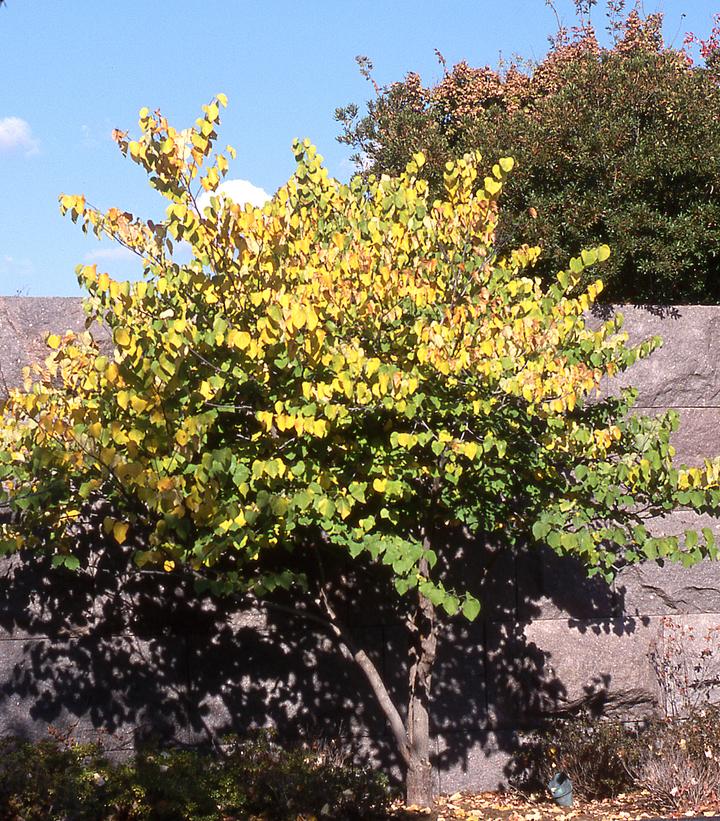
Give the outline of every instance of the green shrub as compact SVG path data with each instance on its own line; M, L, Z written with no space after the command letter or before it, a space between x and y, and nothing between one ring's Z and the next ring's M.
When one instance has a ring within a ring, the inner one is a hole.
M539 62L522 60L492 68L459 63L450 69L443 62L444 76L434 85L424 86L416 72L376 90L363 117L355 104L336 110L344 133L337 139L355 148L358 167L367 174L401 173L411 153L423 151L428 161L423 169L434 193L441 191L445 162L477 149L491 162L502 156L514 156L518 166L504 190L497 240L501 254L523 242L541 245L543 252L534 271L549 283L568 257L583 248L607 242L613 253L603 271L605 302L717 303L720 299L720 28L717 21L709 40L701 44L702 62L695 64L688 49L663 42L661 14L639 15L635 7L625 15L608 2L614 39L604 48L584 13L576 29L558 31L548 55ZM365 57L360 68L368 78L373 67Z
M384 777L366 768L355 768L323 749L307 746L286 750L273 743L266 735L251 740L227 742L223 758L195 750L144 751L131 761L116 766L109 762L98 745L79 745L55 739L33 744L13 738L0 741L0 818L11 821L97 821L108 818L117 821L175 821L182 818L203 821L260 818L274 821L302 817L337 819L370 819L384 816L388 801L388 786Z
M98 787L106 781L107 763L97 746L69 744L53 739L33 744L12 738L0 739L0 818L28 821L44 821L48 819L70 818L80 820L102 818L102 794Z

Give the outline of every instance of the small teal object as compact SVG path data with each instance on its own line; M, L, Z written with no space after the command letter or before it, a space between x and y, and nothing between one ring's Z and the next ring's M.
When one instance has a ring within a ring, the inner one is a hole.
M559 806L572 807L573 805L572 782L565 772L560 772L555 774L549 782L547 786L554 800Z

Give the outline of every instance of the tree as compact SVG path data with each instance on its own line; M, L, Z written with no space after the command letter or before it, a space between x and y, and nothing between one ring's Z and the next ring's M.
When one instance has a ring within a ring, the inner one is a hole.
M661 557L691 563L716 552L711 531L669 537L654 535L647 521L679 505L706 510L718 505L718 463L691 469L674 468L669 437L678 420L672 412L649 419L632 414L633 393L589 402L604 377L621 371L652 351L658 339L629 349L616 318L593 330L583 319L602 285L577 290L585 268L608 258L607 246L581 253L547 290L530 273L539 251L524 245L501 259L493 247L499 194L513 161L501 158L486 178L478 177L479 157L469 155L446 168L443 200L430 201L418 153L398 178L331 180L310 142L295 143L296 172L261 210L213 197L200 214L193 187L214 193L229 165L226 154L212 152L224 96L217 96L190 130L176 131L159 112L140 111L140 139L115 132L120 150L147 171L152 185L170 201L163 223L145 222L115 208L100 213L79 196L62 195L61 209L93 233L107 235L143 255L146 277L135 283L115 281L92 265L78 268L90 321L105 323L113 336L112 352L102 354L88 335L48 335L49 357L7 401L0 426L2 499L15 513L1 530L3 551L47 551L55 564L77 569L76 536L102 502L104 531L120 545L139 533L136 565L194 574L199 590L261 598L286 589L306 603L302 616L321 620L363 672L386 717L407 773L407 800L425 804L431 800L429 710L440 623L455 616L474 620L480 609L474 583L440 533L455 524L512 546L528 538L584 561L591 572L609 577L620 564ZM389 589L406 605L409 645L406 719L374 664L338 616L324 566L337 555L381 566ZM183 239L193 251L189 264L173 261L173 244Z
M410 153L423 150L428 160L424 173L435 193L441 191L444 163L475 149L490 157L512 155L519 166L506 188L497 237L501 252L523 241L542 245L543 253L536 270L548 285L570 255L597 243L608 243L614 252L603 273L606 286L602 299L617 303L716 303L720 298L720 87L718 71L718 25L708 40L699 42L703 62L695 65L685 45L677 49L663 43L661 15L622 14L623 3L609 3L612 44L601 48L587 14L587 4L581 2L579 26L570 31L560 28L545 59L535 64L520 59L496 69L471 67L464 61L449 69L442 62L444 75L438 83L424 88L417 73L377 90L362 118L354 104L336 112L345 132L338 139L358 149L357 160L368 173L400 174ZM362 59L361 70L370 78L371 64Z

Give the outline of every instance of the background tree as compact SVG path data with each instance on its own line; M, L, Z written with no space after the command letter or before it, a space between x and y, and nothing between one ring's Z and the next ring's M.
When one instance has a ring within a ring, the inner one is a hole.
M663 41L661 14L623 13L624 3L609 2L608 11L612 41L607 49L598 43L585 3L578 3L579 25L570 31L560 28L546 57L537 64L519 59L497 68L472 68L464 61L447 70L438 84L425 88L416 73L377 91L362 118L354 104L337 110L344 132L339 141L355 146L360 166L368 173L400 173L410 152L422 150L428 159L424 171L434 193L441 191L444 164L467 151L479 150L487 157L512 155L519 168L506 187L497 241L501 252L523 241L540 244L544 251L536 270L547 284L565 264L566 256L592 244L607 243L614 252L604 271L605 301L662 303L717 302L720 298L720 103L717 24L708 41L699 41L703 64L695 65L685 47L670 47ZM360 69L369 77L372 66L363 58Z
M121 151L146 170L152 185L170 201L163 223L146 222L115 208L100 213L79 196L62 195L60 207L87 230L110 236L144 257L145 279L119 283L90 265L78 269L90 322L106 323L114 340L111 352L102 354L88 335L48 335L49 356L7 400L0 422L0 498L14 513L0 528L3 551L49 551L54 565L78 568L77 532L92 527L98 505L104 505L103 529L119 546L134 538L136 565L195 575L199 591L240 594L250 601L287 589L305 609L292 611L323 624L363 672L387 719L406 770L409 802L431 802L430 713L433 669L442 622L459 614L472 621L481 609L468 558L446 534L456 526L507 546L533 539L609 578L619 565L648 558L677 559L689 564L716 552L711 531L666 537L653 535L647 521L681 505L707 511L718 505L718 463L688 470L673 468L669 437L678 420L672 413L649 419L632 414L633 393L588 403L602 381L652 351L657 339L629 349L616 319L590 329L583 318L602 286L576 287L587 267L608 257L607 246L581 252L547 289L530 273L539 251L524 245L499 259L494 246L498 194L513 161L501 158L486 178L478 177L476 155L446 166L443 199L432 201L419 174L426 160L418 153L399 177L342 185L329 177L310 142L295 144L296 173L261 210L213 198L203 212L198 211L196 187L214 192L229 164L225 154L212 153L223 95L218 96L190 129L176 131L159 112L140 111L140 138L115 132ZM408 638L408 676L403 708L334 606L338 583L326 570L338 555L355 563L362 591L367 558L381 568L387 588L404 605ZM192 251L190 263L173 260L173 244L184 239Z

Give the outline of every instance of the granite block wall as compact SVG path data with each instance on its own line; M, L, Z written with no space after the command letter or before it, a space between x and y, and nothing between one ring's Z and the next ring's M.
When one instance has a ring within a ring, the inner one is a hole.
M0 733L42 737L50 724L83 739L101 738L109 749L122 753L149 739L186 744L205 743L211 735L275 726L288 736L308 735L347 738L361 759L391 767L398 765L383 720L361 675L338 655L329 637L310 624L269 610L246 610L192 596L180 581L165 576L160 581L125 575L123 556L102 557L89 576L79 577L15 558L0 560ZM471 626L460 621L448 624L437 666L434 708L436 789L443 792L474 788L495 788L506 780L520 734L549 715L561 715L582 705L623 720L639 720L658 709L659 690L651 656L671 632L691 629L699 637L720 626L720 563L706 563L690 569L652 564L623 569L612 586L586 579L578 565L540 550L496 557L489 545L473 545L474 571L484 579L484 616ZM638 407L652 414L675 407L682 420L674 441L680 460L692 464L720 451L720 307L686 306L669 309L624 308L626 327L633 342L659 333L666 341L662 349L602 389L610 393L629 383L639 388ZM0 393L20 380L22 366L42 355L45 332L83 329L85 320L77 299L0 298ZM369 591L361 598L341 601L355 634L398 693L403 687L405 634L381 594ZM666 532L679 532L698 522L689 513L677 513L661 523ZM720 522L708 519L705 523L720 535Z

